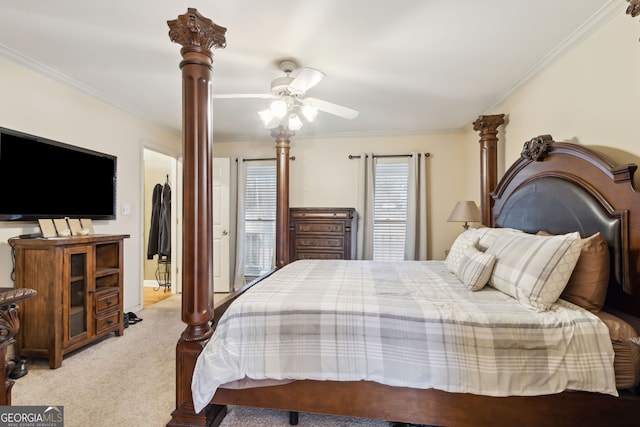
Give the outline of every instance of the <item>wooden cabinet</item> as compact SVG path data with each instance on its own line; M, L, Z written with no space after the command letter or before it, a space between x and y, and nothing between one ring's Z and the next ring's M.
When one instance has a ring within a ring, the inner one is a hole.
M36 296L22 304L20 314L22 327L17 336L17 350L20 356L48 358L50 368L61 367L63 355L82 347L110 333L120 336L124 331L123 314L123 241L129 235L91 235L65 238L39 239L10 239L15 259L15 288L31 288L37 292Z
M290 248L290 261L301 259L356 259L357 214L354 208L290 208L289 213Z

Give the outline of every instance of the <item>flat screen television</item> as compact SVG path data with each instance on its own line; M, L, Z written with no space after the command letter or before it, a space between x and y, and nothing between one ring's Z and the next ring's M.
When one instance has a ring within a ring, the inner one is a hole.
M110 155L7 129L0 128L0 221L34 221L38 219L57 218L85 218L99 220L111 220L116 218L116 185L117 157Z

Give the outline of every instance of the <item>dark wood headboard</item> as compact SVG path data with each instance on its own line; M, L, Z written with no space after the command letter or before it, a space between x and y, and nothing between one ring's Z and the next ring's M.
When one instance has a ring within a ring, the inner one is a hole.
M492 194L491 225L497 227L511 227L534 233L542 230L555 234L579 231L582 237L587 237L599 231L608 243L611 255L611 275L607 297L607 306L640 317L640 263L638 259L640 252L640 195L633 187L633 175L637 167L635 164L616 165L602 155L591 149L575 144L555 142L550 135L542 135L525 143L520 158L510 167Z

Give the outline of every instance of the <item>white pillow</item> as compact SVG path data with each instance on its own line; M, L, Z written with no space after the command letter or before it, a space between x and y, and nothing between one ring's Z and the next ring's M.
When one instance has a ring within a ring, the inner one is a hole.
M491 275L496 258L494 254L484 253L474 247L470 247L465 250L457 271L456 275L470 291L477 291L483 288L487 283Z
M518 229L508 228L502 228L482 227L477 229L476 230L476 236L478 236L479 240L477 247L482 251L486 251L495 241L499 237L504 234L513 232L522 234L524 232Z
M496 256L496 262L488 284L493 287L515 298L520 302L539 311L547 311L558 298L564 289L579 258L582 244L580 236L578 232L554 236L542 236L523 233L507 233L497 238L493 244L486 251Z
M478 238L475 233L476 229L469 229L471 230L466 230L457 237L452 246L445 260L445 265L449 271L455 274L457 273L460 262L464 254L465 249L475 246L478 242Z

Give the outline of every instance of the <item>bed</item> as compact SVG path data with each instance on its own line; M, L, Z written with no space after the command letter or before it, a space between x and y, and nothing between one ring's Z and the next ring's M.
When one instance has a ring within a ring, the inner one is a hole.
M190 8L186 14L169 23L171 40L182 44L184 139L183 301L182 318L187 326L176 346L176 408L168 425L218 425L225 416L227 405L243 405L299 412L312 412L354 416L400 422L448 426L465 425L638 425L640 398L632 392L623 393L615 387L614 354L612 328L601 318L622 319L626 335L615 338L632 353L635 344L627 339L638 332L631 324L640 313L640 262L640 196L632 186L635 165L615 165L598 153L579 145L555 142L550 136L542 135L524 143L522 155L495 186L485 177L495 173L495 161L488 161L481 180L492 192L482 189L483 220L489 230L506 229L532 238L554 241L579 232L580 242L598 233L606 244L609 270L606 279L606 305L597 315L563 299L536 301L554 308L548 311L580 316L579 324L588 323L600 338L601 351L592 351L582 345L577 354L590 355L587 359L602 358L601 372L592 376L599 384L582 389L558 382L554 385L534 378L540 389L526 387L519 393L479 390L485 383L479 379L474 389L453 389L449 380L440 387L423 388L408 381L383 385L383 380L347 376L339 380L302 376L266 384L216 388L212 400L199 411L195 410L192 389L196 367L204 346L211 341L218 322L230 325L233 317L222 318L224 312L233 313L234 301L254 298L262 286L271 282L279 286L278 277L296 264L287 265L263 279L252 283L214 307L212 299L212 268L210 179L211 175L211 123L208 86L211 79L212 47L225 47L224 30ZM278 154L278 176L287 191L287 135L277 135L276 139ZM485 296L492 293L513 306L518 294L510 296L507 279L506 289L495 291L488 288L474 293L458 284L455 291ZM439 274L457 280L446 264L437 262ZM281 213L289 208L286 193L279 195L278 208ZM487 132L481 131L481 143L494 140L494 127ZM330 271L356 268L350 262L347 266L331 265ZM419 352L415 352L416 364L422 364ZM602 336L607 334L612 338L603 345ZM488 245L483 253L500 247ZM314 280L312 275L304 278L305 283ZM417 311L429 311L430 307L419 307ZM387 293L399 292L390 286ZM552 236L537 236L541 231Z

